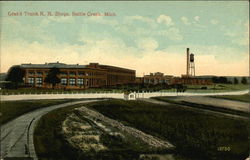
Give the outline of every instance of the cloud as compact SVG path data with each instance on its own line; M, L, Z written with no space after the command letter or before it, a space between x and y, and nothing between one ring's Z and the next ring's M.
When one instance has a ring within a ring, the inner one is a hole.
M189 20L187 17L183 16L182 18L181 16L181 20L184 25L188 25L188 26L192 25L198 28L202 28L203 29L207 27L204 25L199 23L200 19L200 17L198 16L193 17L193 20Z
M174 25L174 24L171 17L166 15L160 15L157 19L157 23L164 24L168 26L170 26Z
M237 36L237 34L229 30L225 30L224 36L225 35L229 37L233 37Z
M109 25L114 27L120 24L119 23L119 22L113 19L107 19L103 17L99 16L100 17L96 16L91 16L87 18L86 21L93 23L100 24Z
M200 19L200 17L199 16L195 16L194 19L194 20L198 22Z
M137 16L128 16L124 18L124 22L127 23L131 24L132 23L135 21L140 21L145 23L152 24L156 22L152 19L147 17L141 16L135 15Z
M217 59L212 55L203 55L199 56L196 56L196 64L195 62L196 72L199 73L201 75L212 75L229 76L248 76L249 71L248 60L248 56L246 56L242 59L240 61L236 61L229 63L224 63L221 61Z
M241 35L241 37L240 35L237 39L233 39L233 42L239 45L243 46L247 46L249 49L249 21L247 21L243 24L244 30L243 28L243 33Z
M158 42L155 40L151 38L144 38L146 39L142 39L137 42L137 44L138 48L142 49L146 51L153 51L158 48Z
M168 42L180 42L183 40L182 31L173 22L170 16L162 15L156 19L140 16L135 16L125 17L126 20L101 17L94 17L84 18L82 22L79 22L79 26L75 27L75 23L71 24L69 19L50 19L46 18L33 24L28 23L11 18L7 23L3 23L3 31L1 37L1 71L5 73L11 65L25 63L37 63L54 62L58 61L71 64L85 64L91 62L95 62L129 68L136 70L139 76L145 73L161 71L166 74L179 75L185 73L185 50L187 46L172 46L176 51L167 46L160 46L162 41L167 45ZM237 49L232 46L212 46L206 45L202 46L189 44L189 46L195 55L196 61L196 68L197 74L240 75L248 75L249 71L248 50L242 51L244 48ZM229 36L234 36L234 39L230 39L234 44L243 45L249 45L249 21L245 25L245 30L241 33L229 31L228 33L222 31ZM195 19L190 20L186 17L181 17L181 21L187 25L197 25L200 23L194 23ZM65 26L59 23L67 23L67 33L57 29ZM56 24L52 30L49 25L51 23ZM76 44L72 39L83 42L83 43ZM64 34L70 33L72 30L72 37ZM126 40L132 43L127 45ZM58 38L56 34L63 35ZM10 38L7 42L5 37ZM70 41L68 37L72 38Z
M240 46L248 46L249 48L249 21L244 22L246 23L240 23L238 24L241 29L240 31L227 29L225 26L222 26L221 29L225 36L228 36L233 44L236 44Z
M167 39L173 41L178 42L182 40L183 40L183 36L181 34L179 29L175 27L171 27L165 28L164 29L160 28L159 27L154 29L150 27L138 27L122 25L123 26L117 26L115 29L116 32L121 33L127 36L128 35L138 38L143 37L149 36L152 37L159 37L162 39Z
M210 22L211 24L216 25L220 22L219 21L215 19L211 19Z
M14 42L8 45L3 45L1 48L1 66L2 72L6 72L11 65L25 63L40 63L60 61L69 64L84 64L92 62L97 62L103 64L112 65L134 69L135 69L138 76L142 76L144 72L146 74L153 72L162 72L169 75L180 75L185 73L186 61L186 46L174 46L159 50L155 50L159 47L157 41L152 38L141 39L138 43L139 49L127 46L121 39L111 38L104 38L106 39L89 41L84 45L67 45L59 44L49 47L45 44L42 44L38 42L29 43L24 41ZM190 46L191 52L195 54L196 75L236 75L234 76L248 75L249 71L248 63L249 64L248 54L242 54L237 50L229 48L214 46ZM240 60L235 60L234 55L242 55ZM219 55L222 58L218 58Z
M191 21L190 23L188 18L183 16L182 18L181 16L181 21L186 25L191 25Z
M169 39L175 41L179 41L183 40L183 37L180 33L179 29L177 28L171 27L171 28L163 30L161 30L157 31L157 34L163 36L164 36Z

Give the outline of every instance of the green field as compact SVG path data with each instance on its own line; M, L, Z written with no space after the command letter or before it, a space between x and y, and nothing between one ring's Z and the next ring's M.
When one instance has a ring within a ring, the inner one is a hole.
M188 89L200 89L200 88L205 86L206 87L208 88L206 89L224 90L242 90L249 89L249 85L245 84L247 85L243 84L222 84L216 83L212 85L187 85Z
M194 103L185 101L179 101L178 98L179 97L175 97L164 96L160 97L152 97L152 99L155 99L161 101L178 105L183 105L195 108L209 110L218 112L231 114L234 115L238 115L244 117L249 117L249 113L247 112L236 110L228 108L215 106L211 105L203 104ZM240 95L238 96L228 96L230 97L238 97L238 99L242 97L246 100L245 97L248 97L244 95ZM227 96L210 96L213 97L218 98L227 97ZM232 100L234 99L229 99ZM175 99L177 98L177 100Z
M1 109L0 124L3 124L23 114L34 110L39 108L46 107L58 104L68 102L73 100L58 99L60 100L34 100L16 101L1 101Z
M193 92L204 93L225 92L236 91L245 90L249 89L249 85L239 84L216 84L212 85L187 85L187 89L186 92ZM206 87L208 89L202 89L202 87Z
M218 98L232 100L244 102L250 102L250 93L242 95L230 95L216 96L211 96L214 98Z
M196 160L200 159L207 160L220 160L224 159L228 160L245 159L248 155L249 148L248 137L248 124L246 121L234 119L230 119L225 117L219 117L205 113L200 113L184 109L173 104L168 106L158 105L137 101L131 101L113 100L111 101L95 103L91 107L97 110L107 116L121 121L125 124L132 126L151 134L168 140L176 146L176 154Z

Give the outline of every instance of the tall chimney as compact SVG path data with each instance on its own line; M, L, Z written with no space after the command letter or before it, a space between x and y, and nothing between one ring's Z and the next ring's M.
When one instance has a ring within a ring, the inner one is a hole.
M187 66L186 70L187 68L186 72L186 76L189 77L189 70L190 66L189 59L189 48L187 48Z

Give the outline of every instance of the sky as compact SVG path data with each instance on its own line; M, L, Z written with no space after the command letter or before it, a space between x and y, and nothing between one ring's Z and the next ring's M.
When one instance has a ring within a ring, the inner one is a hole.
M136 70L137 76L142 76L154 72L162 72L167 75L179 76L186 73L186 48L190 48L190 52L195 54L195 65L196 75L241 76L249 76L249 1L243 1L159 1L155 2L143 1L127 1L78 2L80 1L68 2L64 1L60 2L6 2L0 1L0 24L1 32L0 36L1 40L0 48L1 68L0 72L7 72L10 66L26 63L42 64L46 62L60 62L70 64L87 64L92 62L96 62L101 64L112 65Z

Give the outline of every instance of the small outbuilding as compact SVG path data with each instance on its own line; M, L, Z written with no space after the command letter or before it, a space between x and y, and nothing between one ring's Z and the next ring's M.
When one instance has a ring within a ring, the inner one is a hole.
M127 92L125 93L124 94L124 99L127 100L136 100L136 93L134 92L131 93Z

